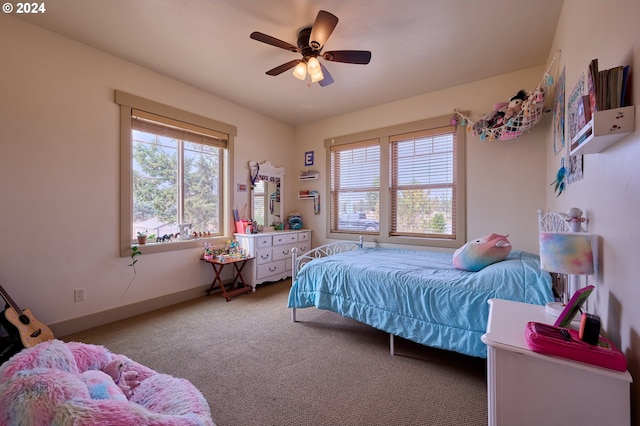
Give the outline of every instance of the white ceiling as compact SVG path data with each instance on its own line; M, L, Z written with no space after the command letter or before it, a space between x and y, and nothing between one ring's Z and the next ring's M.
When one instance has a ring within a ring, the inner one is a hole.
M284 122L296 125L406 98L546 63L562 4L561 0L203 0L56 0L46 2L46 12L38 15L13 15L37 25L161 73ZM339 18L339 23L322 50L370 50L373 56L369 65L359 65L322 61L336 81L331 85L324 87L295 79L289 71L274 77L264 74L271 68L301 56L251 39L250 32L258 31L295 45L299 29L312 25L319 9L327 10Z

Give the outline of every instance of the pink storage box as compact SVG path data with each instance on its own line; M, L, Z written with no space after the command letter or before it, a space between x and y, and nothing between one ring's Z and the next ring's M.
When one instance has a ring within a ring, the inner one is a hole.
M526 326L525 331L526 340L530 349L535 352L552 355L623 372L627 369L626 359L620 350L616 348L610 340L604 337L599 337L598 345L590 345L580 340L578 331L530 321Z

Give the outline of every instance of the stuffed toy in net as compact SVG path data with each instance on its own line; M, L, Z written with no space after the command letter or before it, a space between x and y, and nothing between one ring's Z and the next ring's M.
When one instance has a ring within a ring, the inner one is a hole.
M554 56L546 71L542 80L532 91L520 90L510 97L508 101L499 102L494 105L492 110L483 114L480 119L476 120L456 110L451 120L451 124L455 126L459 122L481 140L509 140L514 139L527 132L540 121L544 113L546 97L550 93L554 83L553 77L549 74L551 67L559 55L559 50Z

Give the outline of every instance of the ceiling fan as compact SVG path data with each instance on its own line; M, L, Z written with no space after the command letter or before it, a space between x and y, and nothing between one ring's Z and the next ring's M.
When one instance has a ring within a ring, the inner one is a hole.
M293 75L303 81L309 73L312 82L317 82L323 87L333 83L333 79L327 69L318 60L318 56L328 61L356 64L369 64L371 57L371 52L358 50L342 50L330 51L322 53L322 48L338 23L338 17L324 10L320 10L312 26L303 28L298 32L297 47L291 44L260 32L252 32L249 38L277 47L302 54L302 59L295 59L274 68L266 72L267 75L275 76L295 67Z

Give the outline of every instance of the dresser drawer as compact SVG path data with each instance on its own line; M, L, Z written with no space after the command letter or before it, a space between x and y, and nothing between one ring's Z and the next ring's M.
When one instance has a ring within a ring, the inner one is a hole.
M292 254L292 249L298 245L294 244L288 244L290 245L274 246L273 249L273 261L278 260L287 259L291 258Z
M297 241L301 242L305 242L310 240L310 232L299 232L298 235Z
M257 248L268 247L272 245L272 237L270 236L260 236L258 237L257 238Z
M294 243L297 242L297 238L298 238L296 233L287 233L285 234L274 235L273 238L273 244L274 246L278 245Z
M281 260L270 263L266 264L257 266L257 279L265 278L272 275L281 274L285 272L286 268L285 261Z
M268 263L272 261L272 250L269 246L269 248L263 248L257 251L256 256L256 261L257 265L262 265L260 264Z

